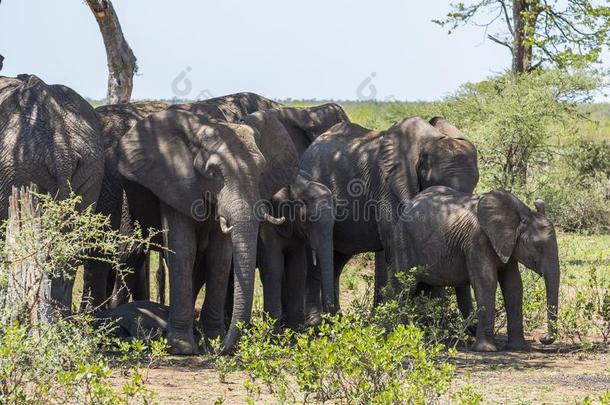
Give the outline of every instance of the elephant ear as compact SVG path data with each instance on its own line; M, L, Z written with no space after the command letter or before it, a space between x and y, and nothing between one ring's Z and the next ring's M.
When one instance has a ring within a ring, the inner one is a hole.
M153 114L138 123L121 138L118 147L119 160L118 164L120 173L126 178L145 187L151 191L161 200L185 215L192 216L192 209L200 204L202 197L201 181L194 167L194 162L199 150L195 140L197 132L201 126L199 119L191 113L175 110L170 110Z
M519 213L515 205L513 197L507 192L498 190L494 190L482 196L479 201L477 207L477 215L481 228L490 241L495 251L503 263L507 263L513 253L517 240L519 227L521 220Z
M448 137L455 139L468 140L465 136L462 131L461 131L456 127L450 123L445 118L436 116L430 120L430 124L438 130L439 132Z
M421 145L420 140L431 126L426 122L420 118L408 118L400 121L386 131L383 135L380 145L380 163L385 182L396 197L401 201L406 201L411 199L420 191L419 180L417 175L419 163Z
M265 158L266 164L261 175L260 186L261 197L268 200L279 190L284 187L292 184L298 173L298 155L290 135L282 123L275 114L270 112L277 110L268 110L250 114L242 119L243 123L255 129L258 134L256 138L257 146Z

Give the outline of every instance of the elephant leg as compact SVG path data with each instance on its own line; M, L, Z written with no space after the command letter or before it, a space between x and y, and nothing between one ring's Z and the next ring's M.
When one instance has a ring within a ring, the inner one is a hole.
M321 312L322 308L321 293L321 278L320 269L316 266L313 265L312 258L306 255L307 271L306 270L305 313L306 319L305 324L308 326L315 326L321 323ZM333 283L334 281L334 275L333 277Z
M178 354L189 355L197 352L193 331L194 315L192 280L192 275L197 246L197 242L195 226L192 220L162 202L161 207L161 215L164 241L164 245L171 251L168 255L168 263L170 271L170 306L167 338L170 354Z
M217 337L224 337L226 331L225 318L225 306L229 277L231 273L232 251L231 239L229 235L219 234L211 236L208 248L205 257L205 288L206 290L204 303L200 315L200 324L206 338L213 339Z
M518 269L518 265L516 261L512 260L506 266L499 274L499 281L504 300L507 317L508 345L505 347L509 350L523 350L527 348L527 344L524 337L523 326L523 314L522 310L523 304L523 287L520 273Z
M472 303L471 289L470 285L465 285L467 286L454 287L455 292L458 306L460 312L462 317L465 321L469 321L472 315L473 308ZM476 336L476 325L470 324L467 328L468 334L472 336Z
M144 255L142 264L136 269L140 269L135 272L135 283L132 290L132 297L133 301L143 301L141 300L150 301L150 252L148 252Z
M305 313L306 319L305 324L308 326L315 326L321 323L322 319L321 286L320 273L319 269L310 262L308 257L308 269L306 279L306 309ZM352 256L334 251L333 256L334 275L335 305L336 310L340 312L340 305L339 301L340 295L340 277L343 268Z
M159 252L158 257L158 267L156 271L157 293L157 298L159 303L164 305L166 300L165 299L165 282L166 280L165 275L164 256L163 252Z
M225 325L228 330L232 316L233 311L234 291L234 279L233 264L232 260L230 267L228 284L225 301Z
M471 275L470 279L474 287L477 304L478 316L478 322L475 342L471 348L475 351L497 351L494 341L495 298L497 286L497 271L492 264L481 263L485 259L470 259L469 271Z
M291 251L287 256L285 266L285 280L284 289L286 293L285 306L286 326L293 328L303 324L305 320L305 299L306 269L306 247L304 244Z
M282 320L282 299L283 277L285 262L284 254L279 248L272 245L260 245L259 264L260 275L263 286L264 304L264 311L279 324Z
M198 296L206 281L206 269L210 267L205 266L205 261L204 255L197 255L194 265L193 270L193 305L195 305Z
M144 287L138 285L143 277L145 262L147 257L145 252L140 249L130 251L125 262L126 271L118 273L116 277L114 291L109 304L109 308L113 309L119 306L129 302L130 297L135 301L137 296L133 293L138 289L144 289Z
M335 270L335 308L340 312L340 277L343 269L349 260L351 259L352 255L346 255L341 253L335 252L333 257Z
M84 269L83 278L83 293L80 306L82 311L93 310L93 311L104 310L107 303L108 298L111 297L114 283L113 270L110 264L98 260L90 259L83 264Z

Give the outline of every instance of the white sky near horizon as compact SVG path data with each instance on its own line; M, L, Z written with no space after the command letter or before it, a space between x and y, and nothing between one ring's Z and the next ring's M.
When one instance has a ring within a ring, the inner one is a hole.
M456 90L462 83L481 80L509 68L510 56L506 49L485 39L484 30L474 27L459 28L453 35L430 21L435 18L442 18L449 10L449 1L383 0L311 0L303 2L280 0L203 0L114 0L124 33L138 59L139 72L134 84L133 98L192 98L214 96L241 91L253 91L276 99L331 99L352 100L369 98L407 100L436 100ZM5 58L3 75L13 76L20 73L34 73L50 83L65 83L84 96L96 99L105 98L107 73L105 51L98 27L84 0L3 0L0 6L0 52Z

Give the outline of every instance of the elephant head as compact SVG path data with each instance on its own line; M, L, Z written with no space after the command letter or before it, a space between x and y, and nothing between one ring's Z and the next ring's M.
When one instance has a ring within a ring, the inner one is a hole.
M407 118L400 121L386 131L380 146L382 170L386 181L394 194L402 201L410 200L420 191L435 185L447 186L459 191L471 193L474 189L478 181L477 152L473 144L466 139L460 131L445 120L440 118L433 118L434 126L420 118Z
M210 123L189 112L170 109L152 115L141 121L120 140L119 170L124 177L143 186L151 191L167 205L196 221L205 221L212 215L216 215L223 232L230 234L232 243L235 282L233 313L230 330L225 338L224 346L228 351L234 347L239 336L238 323L247 323L250 317L254 290L254 279L259 221L266 220L274 224L283 222L258 209L260 199L272 197L272 190L279 190L278 178L296 176L296 167L281 167L276 154L267 149L267 157L259 147L261 140L258 131L246 125L214 122ZM282 171L282 175L268 175L271 169Z
M256 112L247 116L242 119L243 122L257 128L262 135L267 131L280 131L289 136L293 143L299 157L319 135L323 133L336 124L345 121L349 121L346 114L339 105L332 103L322 105L309 108L289 107L282 107Z
M523 203L510 193L496 190L482 196L477 205L477 215L481 228L489 240L495 252L503 263L507 263L511 257L542 276L546 286L547 308L548 334L540 338L541 343L550 344L555 340L557 332L557 325L558 299L560 274L557 241L553 225L545 216L544 205L541 201L537 201L536 206L537 212L532 211Z
M307 240L312 251L312 257L314 265L319 266L321 277L323 311L332 314L336 313L335 302L333 257L333 230L335 218L332 192L323 184L312 180L309 174L302 171L297 177L296 181L291 185L282 189L274 195L272 200L275 206L280 206L279 212L284 216L290 217L291 221L282 227L290 226L288 233L301 233Z

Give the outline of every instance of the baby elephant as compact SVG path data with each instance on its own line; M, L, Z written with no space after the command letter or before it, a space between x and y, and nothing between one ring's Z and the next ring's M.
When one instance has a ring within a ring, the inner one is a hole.
M401 269L421 268L416 275L417 282L432 286L473 286L479 312L475 343L471 349L477 351L497 351L494 341L494 315L496 287L499 281L504 300L507 316L508 341L507 350L521 350L527 347L523 332L523 289L518 262L544 277L547 302L548 335L539 338L542 344L552 344L558 331L556 327L560 273L556 235L552 224L545 216L542 202L536 202L537 213L531 210L515 196L505 191L495 190L479 196L459 192L449 188L437 186L426 189L403 207L400 220L396 226L402 227L405 249L395 253Z
M305 315L305 285L308 269L308 257L313 263L312 271L316 272L321 279L321 295L324 312L334 313L335 291L333 272L333 237L334 215L332 194L328 188L321 183L311 180L308 173L300 172L293 184L278 191L271 200L271 210L274 215L280 215L287 219L283 224L276 226L261 225L259 234L258 261L264 293L264 308L274 319L283 320L287 326L294 327L303 323Z
M134 301L103 312L97 318L99 326L111 322L115 323L116 327L113 331L114 336L123 339L134 339L147 340L156 339L165 335L167 330L169 307L155 302L147 301Z

